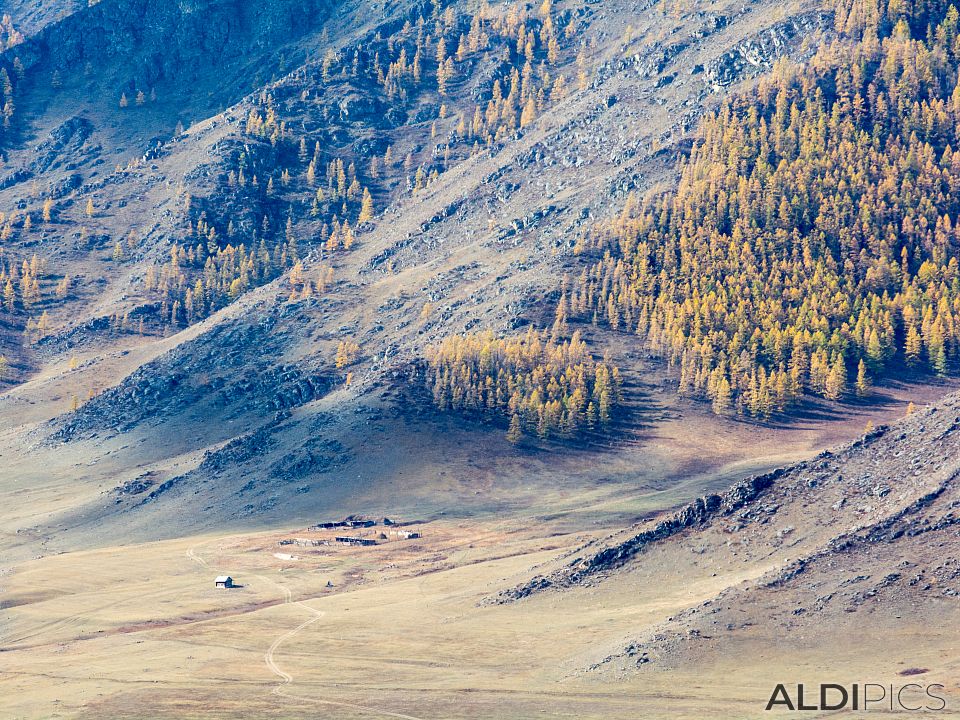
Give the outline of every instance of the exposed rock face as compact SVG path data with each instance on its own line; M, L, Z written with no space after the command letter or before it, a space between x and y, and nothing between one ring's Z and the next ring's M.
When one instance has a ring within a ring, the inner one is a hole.
M833 13L815 11L795 16L742 41L710 63L706 68L704 74L704 82L714 90L719 90L735 83L752 74L758 74L771 68L776 60L792 51L805 37L817 31L825 31L833 26Z
M219 77L218 103L239 96L241 80L249 82L263 58L322 23L332 12L334 5L330 0L273 0L261 3L251 3L240 0L198 0L175 2L155 2L151 0L103 0L95 5L44 27L40 32L1 56L8 64L16 55L29 72L34 69L58 70L64 76L84 72L87 67L110 67L118 64L128 76L116 79L134 89L148 89L163 81L174 81L188 87L197 81L208 87L211 76L211 65L227 69L227 76ZM241 71L249 70L251 76L243 79Z
M39 174L56 168L66 153L72 152L76 153L80 151L85 141L89 138L93 131L93 126L90 121L82 117L74 117L64 122L51 133L48 139L44 140L37 148L37 156L30 168L32 173Z
M756 499L780 477L786 473L786 469L779 469L772 472L743 480L721 495L710 495L698 498L667 519L659 522L650 530L645 530L622 542L604 549L585 559L577 558L566 567L546 577L538 576L525 584L501 593L497 601L504 602L520 599L540 590L552 587L566 587L584 582L588 576L620 567L652 543L663 541L684 530L708 522L714 515L727 515Z
M4 0L3 11L11 16L15 28L28 37L37 34L43 27L60 20L67 15L78 12L89 6L90 0L59 0L55 3L44 0Z
M891 427L879 427L847 446L784 469L742 481L723 494L698 499L666 519L654 519L641 527L641 532L499 594L492 602L511 602L539 592L595 583L670 560L683 564L672 572L689 574L691 582L716 568L736 566L736 584L719 592L713 600L688 609L593 668L616 660L633 662L641 649L647 663L654 657L672 656L729 618L730 629L751 624L741 614L752 605L790 609L791 617L804 615L809 609L850 613L868 601L889 595L888 602L935 608L939 597L960 594L960 573L951 570L960 563L956 509L960 503L960 395L955 394ZM742 585L741 568L754 562L759 569L755 580ZM766 597L771 593L782 593L790 599ZM695 561L683 565L693 549Z
M780 526L770 521L770 512L752 512L749 524L733 526L726 543L740 548L734 562L745 563L761 556L786 562L752 580L729 586L710 599L688 608L637 636L624 648L589 668L597 671L608 665L637 669L648 661L663 669L708 659L712 654L737 652L737 648L773 636L793 638L794 643L855 624L881 634L885 625L893 633L905 636L919 627L937 627L952 623L960 590L960 548L957 510L960 500L956 399L955 395L929 417L897 435L891 434L866 449L855 447L836 455L836 464L810 464L797 476L802 483L787 482L770 492L775 514L796 516L800 508L807 516L808 527ZM717 549L717 527L689 537L692 547ZM805 539L818 524L838 533L811 547ZM848 502L825 505L839 489ZM897 674L905 676L918 672L907 667ZM890 490L879 498L877 485ZM816 505L817 492L828 496ZM741 551L749 541L751 553Z
M319 372L311 372L305 365L293 366L270 362L279 352L283 342L280 337L271 335L269 327L258 325L241 325L236 327L218 326L209 333L138 369L120 384L88 402L77 411L54 422L56 429L50 439L57 441L67 441L96 432L110 431L122 433L144 422L158 423L188 409L194 412L200 405L219 418L243 415L268 418L278 412L302 405L323 395L331 388L332 380Z

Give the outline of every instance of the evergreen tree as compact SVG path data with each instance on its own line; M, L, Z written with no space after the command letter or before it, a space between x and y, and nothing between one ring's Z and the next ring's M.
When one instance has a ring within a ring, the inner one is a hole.
M518 444L522 439L523 435L520 417L518 413L514 412L511 417L510 423L507 435L507 440L513 444Z
M862 358L859 362L856 383L856 391L858 396L862 397L866 396L869 392L870 383L866 364Z
M372 197L368 189L364 189L362 199L361 208L358 219L358 225L372 221L374 216L374 210Z

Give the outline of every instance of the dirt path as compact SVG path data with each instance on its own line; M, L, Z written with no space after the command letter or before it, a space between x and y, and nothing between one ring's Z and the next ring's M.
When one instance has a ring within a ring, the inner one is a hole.
M265 576L257 575L256 577L278 588L284 594L284 603L298 606L308 611L313 616L275 639L264 655L264 661L269 670L280 678L280 683L272 690L272 694L296 701L347 708L374 715L397 718L405 720L424 720L413 716L351 703L300 696L285 691L294 681L293 676L279 667L275 660L275 654L285 642L294 637L307 627L315 623L324 617L325 613L308 605L303 601L293 601L291 591L286 587Z
M276 638L264 654L264 662L268 669L281 680L273 689L271 693L277 696L300 702L353 709L362 713L384 717L398 718L402 720L425 720L418 717L352 703L301 696L286 692L294 682L293 676L278 665L274 658L282 645L308 627L324 617L325 613L308 605L303 601L293 601L292 590L264 575L255 575L256 578L277 588L282 594L284 604L298 606L309 612L313 616ZM202 567L209 568L209 563L194 552L201 544L192 546L185 552L185 556Z
M274 689L274 694L282 694L282 687L292 684L293 680L292 676L288 673L279 668L274 659L274 654L284 642L298 634L303 629L324 617L324 613L314 609L302 603L293 603L305 608L315 615L295 628L278 637L272 644L264 655L264 661L268 668L281 679L281 684Z
M209 567L207 562L195 554L194 550L197 546L196 545L189 548L185 553L188 558L205 568Z

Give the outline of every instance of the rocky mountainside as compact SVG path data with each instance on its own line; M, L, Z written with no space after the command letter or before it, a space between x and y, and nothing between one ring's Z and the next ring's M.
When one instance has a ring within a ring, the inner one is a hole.
M878 427L858 441L801 463L741 481L725 492L700 498L670 516L655 518L612 537L583 547L575 556L548 572L490 599L495 603L513 603L578 587L645 586L668 566L693 586L708 582L724 587L720 592L627 639L584 669L592 673L618 673L700 666L759 645L779 644L799 656L825 641L826 635L868 628L871 635L900 634L903 652L924 654L925 642L911 635L920 626L940 627L956 614L955 598L960 591L960 551L957 529L960 423L960 399L955 395L892 425Z
M668 177L686 132L719 89L761 73L781 55L809 53L801 38L829 27L828 16L800 5L784 6L774 18L759 7L721 7L674 16L655 3L643 8L610 4L547 8L390 5L369 14L318 4L269 3L255 12L222 2L167 5L107 0L48 24L2 56L16 85L17 107L3 141L6 162L0 172L0 207L6 208L8 265L15 266L37 254L39 300L15 298L1 343L8 360L6 410L34 406L32 429L17 442L31 453L53 454L61 447L111 453L122 469L109 489L96 480L92 506L73 510L93 523L131 521L156 527L155 513L202 525L217 518L304 511L330 501L304 489L362 454L364 428L394 433L394 390L416 396L425 349L452 333L487 328L509 332L553 313L536 298L555 297L574 237L610 204ZM492 92L506 94L525 64L539 63L549 93L506 121L480 112ZM517 52L519 24L539 29L528 50ZM205 516L182 510L206 492ZM338 348L355 346L360 351L337 363ZM374 215L357 222L366 195ZM439 61L437 35L450 39ZM488 51L470 51L474 36ZM420 60L417 42L431 53Z
M550 328L568 276L583 269L575 247L584 234L633 195L669 186L702 114L785 59L803 60L836 37L833 9L808 3L682 9L621 3L526 6L392 4L361 13L358 6L272 2L254 11L225 2L162 5L106 0L74 12L24 8L11 25L36 28L1 55L17 105L0 140L5 158L0 171L4 272L12 293L0 335L7 388L0 406L14 429L6 441L12 455L50 463L82 488L80 502L32 518L26 525L58 539L111 527L157 535L224 522L269 522L368 503L390 510L380 487L384 469L414 477L401 496L434 512L466 501L462 494L442 499L429 489L447 473L439 456L420 467L392 438L420 445L446 431L459 438L452 462L492 476L522 472L530 493L563 468L580 478L601 447L628 487L632 472L650 462L643 435L670 416L675 375L647 346L591 324L582 325L591 352L623 367L616 381L617 425L585 445L551 439L543 407L536 438L518 451L503 441L507 421L436 414L425 367L432 350L452 335L488 330L508 336L530 328ZM670 533L741 499L710 499L653 534ZM727 462L717 458L671 459L665 448L663 464L678 477ZM101 469L71 471L71 455L109 460L109 480ZM837 407L812 404L797 415L829 417ZM904 400L895 385L876 405ZM707 425L697 404L679 412ZM595 418L585 401L579 418ZM513 506L506 494L494 506Z
M223 716L276 713L280 697L367 715L381 706L400 716L514 716L632 717L652 703L658 717L752 710L776 672L879 671L885 679L952 671L958 570L956 474L960 471L960 217L960 14L948 4L833 0L679 2L660 0L443 1L9 0L0 11L0 539L0 635L27 670L2 681L28 717L58 708L66 690L50 684L50 657L83 664L68 686L86 694L63 713L136 718L155 699L159 717L183 717L185 706L220 710L226 677L238 694ZM417 537L384 527L376 547L307 534L320 522L344 517L399 518ZM238 593L221 594L201 575L240 574ZM134 655L164 681L127 683ZM505 661L502 646L516 639L527 652ZM341 683L343 656L357 683Z

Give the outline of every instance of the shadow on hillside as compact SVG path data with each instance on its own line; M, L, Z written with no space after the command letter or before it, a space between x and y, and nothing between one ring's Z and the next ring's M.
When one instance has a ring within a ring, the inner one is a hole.
M904 403L904 399L896 397L893 393L904 395L917 393L919 403L926 402L925 396L929 395L931 389L936 388L941 395L957 390L957 380L898 368L896 377L884 379L871 388L868 394L861 398L852 393L840 401L832 401L814 396L806 396L787 412L764 421L746 417L732 419L773 429L795 429L803 425L849 420L861 415L891 411Z

